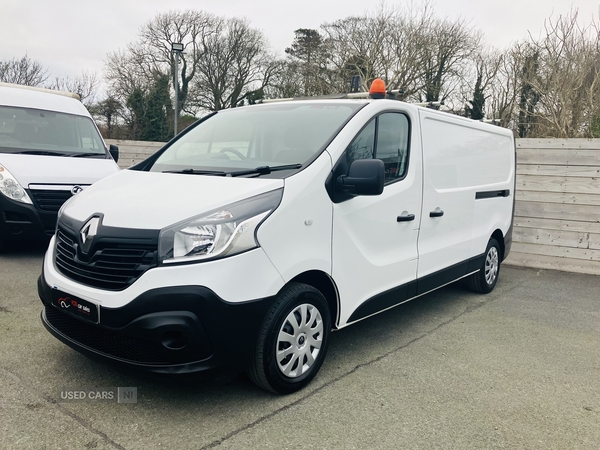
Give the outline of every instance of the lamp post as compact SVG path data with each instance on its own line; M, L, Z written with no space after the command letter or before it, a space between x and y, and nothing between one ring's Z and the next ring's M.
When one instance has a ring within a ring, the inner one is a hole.
M184 48L183 43L172 43L172 51L175 56L175 78L174 83L175 95L174 128L174 136L177 136L178 132L178 115L179 111L178 98L178 86L179 68L178 70L179 55L183 52Z

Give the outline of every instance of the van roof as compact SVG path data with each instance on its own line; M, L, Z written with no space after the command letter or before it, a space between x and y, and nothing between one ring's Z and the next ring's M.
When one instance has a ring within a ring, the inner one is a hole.
M9 106L22 107L53 111L86 116L90 116L88 111L79 100L79 96L77 94L47 89L0 82L0 106Z

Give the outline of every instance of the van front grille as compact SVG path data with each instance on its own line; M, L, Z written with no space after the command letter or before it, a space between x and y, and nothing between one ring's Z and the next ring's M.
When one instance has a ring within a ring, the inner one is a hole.
M52 190L30 189L33 199L33 201L37 208L43 211L57 212L65 201L69 199L72 195L71 190Z
M59 229L56 237L55 263L58 270L68 278L88 286L110 290L123 290L133 283L147 270L157 265L157 243L137 242L132 239L127 240L104 238L98 239L98 243L93 246L91 253L84 258L78 253L78 245L74 236L69 235L66 231Z

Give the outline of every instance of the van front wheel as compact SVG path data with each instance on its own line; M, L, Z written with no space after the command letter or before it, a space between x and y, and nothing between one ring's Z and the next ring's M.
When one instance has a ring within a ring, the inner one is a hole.
M253 382L262 388L278 394L287 394L295 392L303 388L314 378L325 358L331 326L330 312L327 302L321 293L311 286L300 283L292 283L278 294L272 306L266 315L259 333L254 357L248 373Z
M484 260L479 271L473 274L467 278L468 285L471 290L481 293L490 293L494 288L498 279L500 268L500 246L495 238L491 238L486 248Z

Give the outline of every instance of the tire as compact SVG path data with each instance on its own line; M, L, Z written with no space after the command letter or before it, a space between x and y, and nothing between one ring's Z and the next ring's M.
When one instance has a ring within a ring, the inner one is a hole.
M313 287L302 283L291 283L280 292L266 315L260 330L252 363L248 371L249 376L253 382L263 389L279 394L289 394L304 388L315 376L319 370L326 355L331 324L329 307L323 295Z
M500 271L500 246L495 238L491 238L488 243L485 253L485 257L482 265L479 271L473 274L467 278L468 285L471 290L480 293L488 293L493 290L497 282Z

